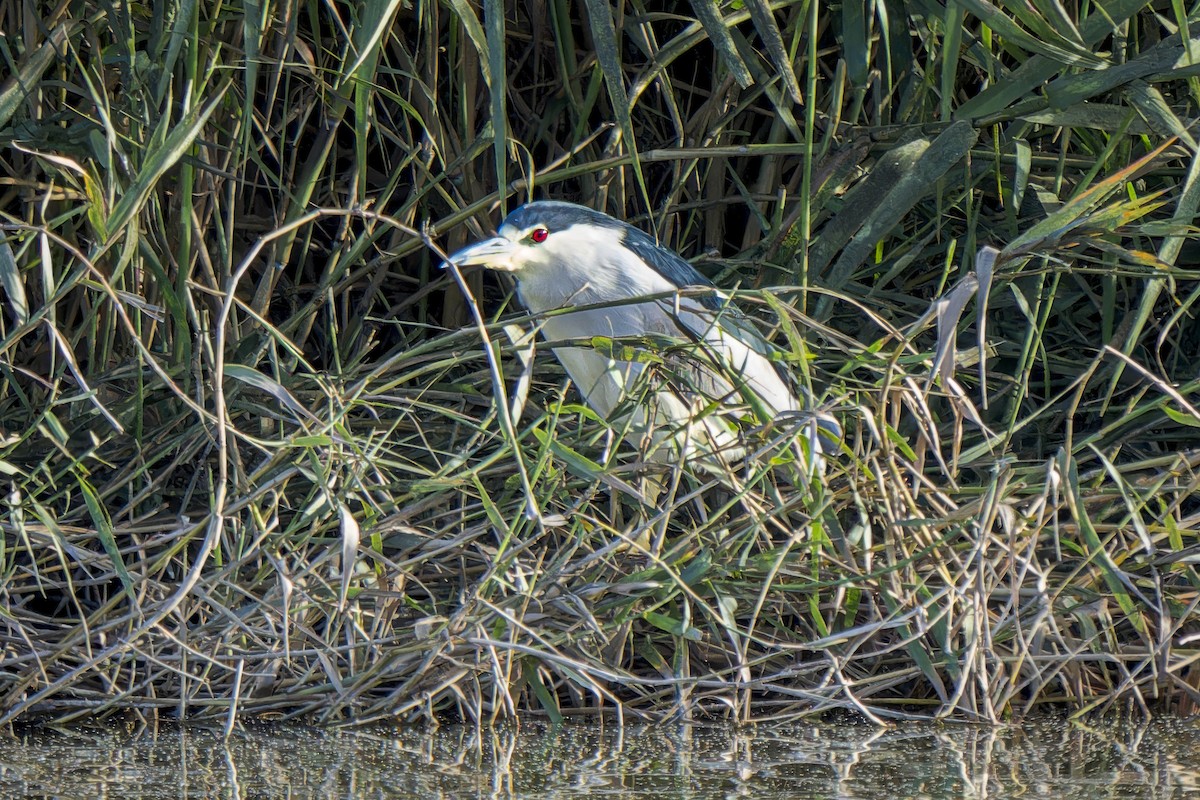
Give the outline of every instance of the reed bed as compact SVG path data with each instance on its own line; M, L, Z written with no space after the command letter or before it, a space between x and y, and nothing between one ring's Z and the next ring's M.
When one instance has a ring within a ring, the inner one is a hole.
M389 5L0 3L0 280L6 300L0 326L0 721L67 721L115 712L235 721L246 715L327 722L596 715L777 721L847 710L878 722L915 717L999 721L1042 709L1192 712L1198 696L1198 365L1196 207L1197 20L1176 3L929 3L697 2L660 14L636 1ZM797 465L787 430L769 425L753 439L759 453L727 474L654 468L584 405L498 278L469 274L463 291L437 268L442 258L530 195L576 200L627 218L694 260L771 335L816 403L841 419L846 438L818 476Z

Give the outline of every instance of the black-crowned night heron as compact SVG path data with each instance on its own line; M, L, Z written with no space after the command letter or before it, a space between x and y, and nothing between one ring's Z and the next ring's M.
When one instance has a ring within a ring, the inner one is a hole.
M542 315L540 331L590 407L609 421L644 376L651 381L649 401L638 405L627 422L652 461L664 462L701 456L701 463L727 465L746 454L743 429L774 425L776 430L803 431L812 467L820 464L820 437L837 442L841 430L830 415L807 413L776 351L713 285L684 259L635 227L587 207L556 201L537 201L517 208L503 221L496 237L470 245L449 257L458 266L478 265L513 274L520 302L535 315ZM659 353L673 353L665 359L633 355L657 341ZM670 340L691 345L685 357L679 358L680 348L660 346ZM658 375L642 376L647 369L661 369Z

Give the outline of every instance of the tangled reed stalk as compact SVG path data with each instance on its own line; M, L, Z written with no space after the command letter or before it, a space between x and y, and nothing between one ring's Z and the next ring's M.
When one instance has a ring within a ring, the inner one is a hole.
M1177 32L1200 30L1200 20L1167 20L1149 3L1107 3L1056 40L1029 4L1005 3L988 21L953 3L936 19L916 2L885 18L828 17L820 4L781 2L765 17L711 3L720 20L655 15L636 5L549 3L545 20L499 3L334 6L167 4L151 9L85 3L47 6L1 1L0 50L11 76L0 88L0 432L6 501L0 511L0 720L67 720L117 711L226 720L248 715L328 721L492 719L524 713L781 720L847 709L877 721L912 717L999 720L1042 708L1190 712L1197 697L1197 448L1194 218L1199 200L1190 53ZM498 207L541 192L602 207L656 233L737 296L847 435L824 475L811 480L790 458L786 425L761 431L758 456L720 479L688 469L657 475L578 399L501 284L475 275L464 295L436 269L442 254L497 220ZM647 480L667 489L652 507L643 502ZM498 402L514 410L515 430L499 425Z

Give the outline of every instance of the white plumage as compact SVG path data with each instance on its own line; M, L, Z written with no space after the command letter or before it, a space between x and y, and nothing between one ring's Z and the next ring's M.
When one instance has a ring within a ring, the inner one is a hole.
M495 238L470 246L450 257L460 265L479 264L514 274L521 303L534 315L544 315L540 331L589 405L603 418L611 419L648 368L653 370L650 402L632 408L631 427L651 459L663 461L701 456L702 463L715 458L723 465L745 454L736 418L757 411L756 422L776 419L805 408L770 358L771 348L712 285L680 257L635 228L596 211L572 204L542 201L518 208L503 222ZM649 357L626 360L612 357L612 348L596 347L595 338L616 340L616 346L647 346L647 337L661 344L666 336L680 344L692 343L682 358L678 347L649 347ZM827 415L809 416L806 427L816 465L819 459L818 431L835 438L841 435L836 422Z

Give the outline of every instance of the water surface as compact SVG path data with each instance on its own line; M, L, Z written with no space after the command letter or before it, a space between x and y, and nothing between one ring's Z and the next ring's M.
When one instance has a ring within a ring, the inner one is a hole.
M455 725L433 731L401 728L326 730L298 727L254 727L236 731L227 742L215 731L195 728L38 731L0 738L0 797L125 798L471 798L475 797L534 798L990 798L1180 798L1200 796L1200 723L1165 719L1145 724L1074 724L1057 718L1003 728L909 724L883 729L863 724L809 724L767 728L685 725L525 724L482 731Z

